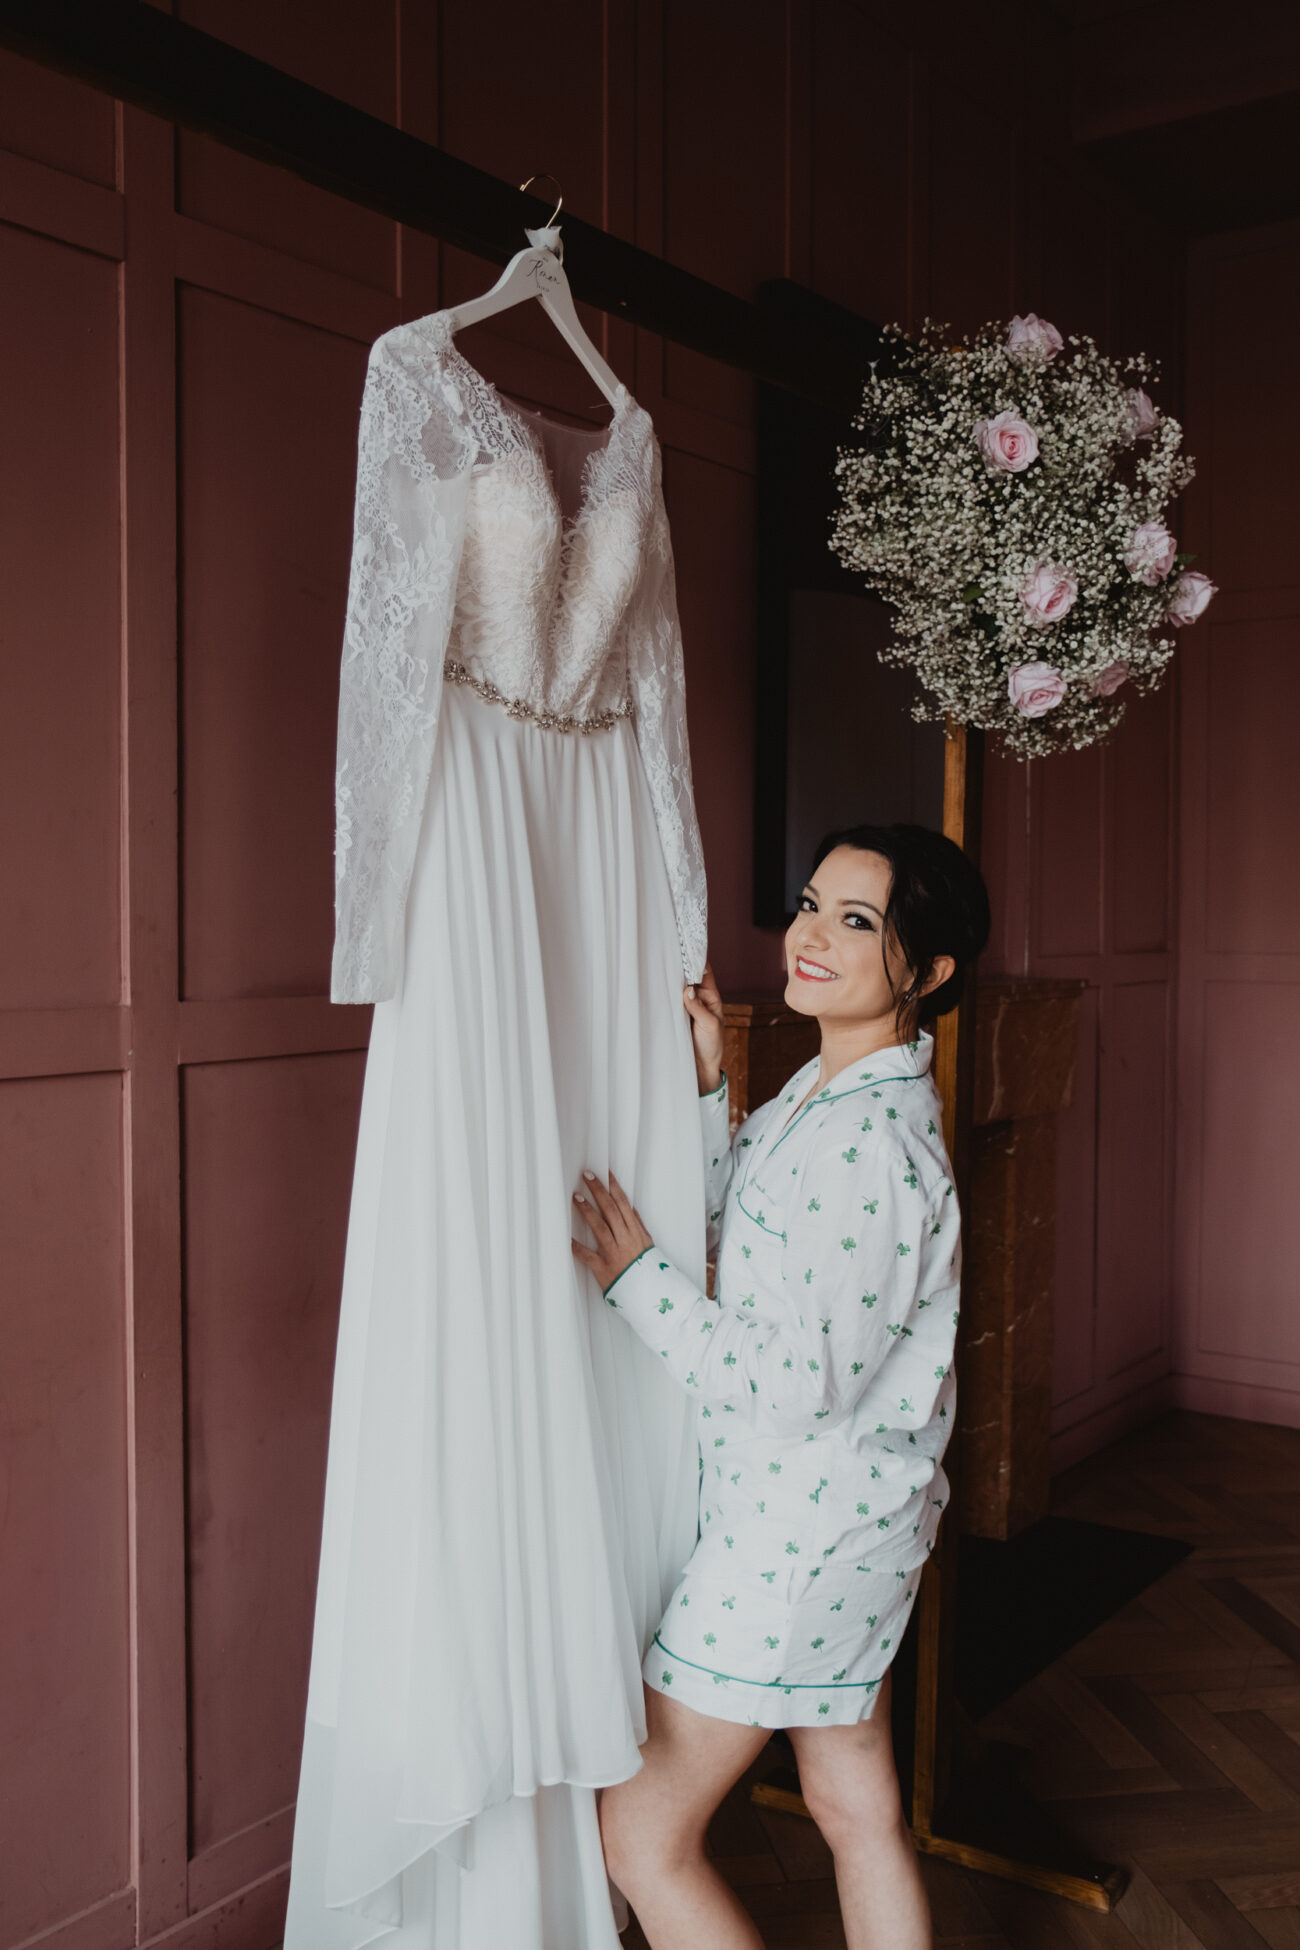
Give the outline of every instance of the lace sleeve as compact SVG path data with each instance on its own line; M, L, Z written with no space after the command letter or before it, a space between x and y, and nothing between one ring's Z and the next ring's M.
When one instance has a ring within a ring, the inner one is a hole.
M361 409L353 549L340 682L336 786L336 927L330 989L333 1002L373 1002L393 997L400 982L405 905L431 764L463 534L472 448L439 395L440 375L412 326L386 334L372 347Z
M694 802L686 714L683 649L677 611L672 550L661 484L661 459L655 453L654 510L647 546L647 563L633 607L628 667L636 710L636 734L652 800L674 906L685 979L694 983L703 975L707 951L707 896L703 855Z

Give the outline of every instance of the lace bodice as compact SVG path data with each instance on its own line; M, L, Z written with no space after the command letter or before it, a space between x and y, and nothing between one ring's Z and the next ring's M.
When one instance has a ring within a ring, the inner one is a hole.
M361 414L354 547L341 676L337 780L336 935L330 995L339 1002L387 1000L399 986L405 903L431 765L444 680L471 685L484 699L561 735L601 732L631 716L648 781L675 909L686 979L699 979L705 961L706 915L703 863L691 785L682 657L659 449L649 417L623 388L605 437L557 427L505 400L455 349L446 313L386 333L372 348ZM590 446L579 470L571 466L573 445Z

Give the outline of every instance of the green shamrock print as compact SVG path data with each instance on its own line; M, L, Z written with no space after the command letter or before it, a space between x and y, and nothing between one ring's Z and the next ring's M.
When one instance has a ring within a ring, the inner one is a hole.
M812 1649L819 1649L824 1643L824 1637L819 1636L815 1638L810 1642Z
M774 1581L777 1574L775 1570L761 1572L760 1575L770 1586Z
M886 1118L892 1121L896 1121L898 1114L896 1109L889 1107L885 1111Z
M870 1515L870 1506L865 1502L859 1501L856 1507L858 1514L865 1517Z
M876 1480L880 1479L882 1473L878 1465L874 1464L871 1467L871 1477Z
M729 1535L724 1537L724 1543L726 1548L730 1549L734 1548L734 1538Z
M821 1319L821 1330L824 1335L829 1335L831 1327L831 1318L828 1316Z
M673 1303L670 1298L664 1297L659 1301L658 1310L661 1315L675 1309Z
M775 1636L767 1635L764 1641L768 1649L777 1649L780 1642L779 1637Z
M776 1461L770 1461L768 1465L768 1472L774 1475L780 1475L782 1471L782 1465Z
M815 1197L809 1200L807 1208L809 1212L817 1212L821 1210L821 1205L819 1200Z
M737 1365L737 1358L730 1350L724 1355L723 1362L724 1366L729 1367L733 1367Z
M929 1120L927 1123L927 1133L930 1135L937 1135L937 1129L933 1121Z
M800 1550L799 1544L792 1540L786 1542L785 1549L787 1555L798 1555Z
M878 1295L874 1292L863 1295L861 1303L869 1309L874 1308L877 1303Z
M730 1610L734 1610L736 1601L735 1595L722 1597L721 1601L723 1608Z
M869 1615L866 1621L868 1629L873 1629L877 1623L877 1615Z
M807 1362L807 1366L810 1372L816 1373L820 1371L820 1364L814 1358L808 1358Z
M851 1373L856 1376L862 1372L864 1363L856 1361L851 1364Z
M716 1635L711 1632L706 1632L703 1636L703 1643L707 1646L713 1646L716 1642Z
M848 1667L837 1670L832 1676L833 1683L840 1683L844 1678Z
M670 1671L666 1670L661 1673L661 1683L665 1685L671 1685L673 1682L673 1676Z
M805 1284L811 1286L813 1275L812 1269L810 1268L805 1271L804 1280Z
M814 1491L809 1493L809 1500L819 1505L820 1501L820 1496L823 1489L828 1486L828 1479L821 1478L817 1487Z
M863 1202L863 1212L874 1217L878 1210L879 1198Z
M690 1603L690 1598L689 1594L683 1594L680 1600L680 1608L688 1608Z
M742 1245L741 1248L742 1255L747 1259L752 1258L752 1249L747 1245Z
M901 1241L896 1248L899 1257L904 1257L910 1255L911 1247Z
M864 1133L869 1133L873 1131L874 1127L871 1119L867 1117L862 1120L861 1128Z
M855 1239L850 1236L845 1236L840 1243L843 1250L851 1255L856 1251L857 1243Z
M851 1146L842 1152L842 1157L845 1162L850 1163L855 1162L858 1156L858 1152L856 1146Z
M834 1612L842 1611L845 1600L842 1598L830 1605L830 1610Z
M669 1270L669 1262L659 1262L659 1270Z
M830 1703L824 1701L819 1703L818 1710L819 1715L828 1715L830 1710Z

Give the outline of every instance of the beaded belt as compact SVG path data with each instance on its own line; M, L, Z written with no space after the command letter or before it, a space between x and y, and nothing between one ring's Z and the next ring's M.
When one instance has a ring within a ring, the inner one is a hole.
M587 717L577 717L536 709L523 700L509 698L488 680L477 678L462 664L449 657L444 664L444 677L448 682L467 686L486 702L503 707L511 718L532 721L541 728L566 733L578 732L588 734L609 729L622 720L634 715L634 706L630 698L617 708Z

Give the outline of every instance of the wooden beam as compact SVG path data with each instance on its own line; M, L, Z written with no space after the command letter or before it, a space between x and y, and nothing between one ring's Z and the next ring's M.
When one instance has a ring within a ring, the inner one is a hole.
M138 0L0 0L0 44L186 128L202 133L372 211L496 263L503 263L521 246L524 225L540 226L552 206L397 128ZM565 214L566 269L576 296L587 303L789 391L846 405L857 401L863 375L862 358L845 340L808 322L775 315L580 219Z

